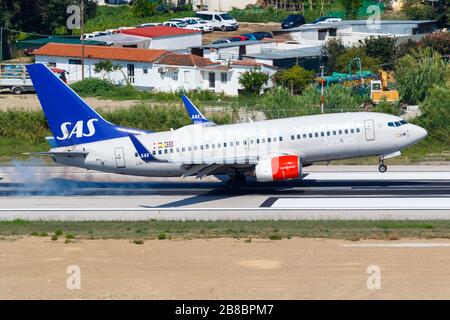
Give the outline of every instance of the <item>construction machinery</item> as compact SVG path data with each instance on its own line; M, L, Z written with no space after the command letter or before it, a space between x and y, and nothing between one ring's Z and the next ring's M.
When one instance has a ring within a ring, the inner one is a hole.
M398 91L392 88L392 87L395 82L394 78L391 72L383 70L379 70L379 80L372 80L370 83L370 96L373 103L377 104L384 100L388 102L394 103L400 100Z

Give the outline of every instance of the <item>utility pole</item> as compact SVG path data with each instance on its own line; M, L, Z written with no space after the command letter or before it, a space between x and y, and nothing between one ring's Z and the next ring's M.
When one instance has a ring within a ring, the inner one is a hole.
M0 27L0 63L3 62L3 27Z
M325 80L324 79L324 66L322 65L320 66L321 72L321 112L323 115L324 111L324 84Z
M82 67L81 74L81 80L84 80L84 64L85 66L84 59L84 0L81 0L81 15L80 19L81 25L81 69Z

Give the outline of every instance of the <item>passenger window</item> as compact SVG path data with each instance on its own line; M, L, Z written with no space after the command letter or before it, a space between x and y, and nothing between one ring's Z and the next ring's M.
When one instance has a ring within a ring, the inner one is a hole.
M171 148L170 151L170 153L173 153L173 148Z
M295 138L295 136L293 135L291 135L291 140L294 140Z
M230 146L233 146L233 142L230 142Z
M191 147L189 145L188 150L188 151L192 151Z
M265 143L266 142L265 138L262 138L262 143Z
M282 140L283 142L283 137L281 135L279 138L280 143Z
M176 152L180 152L180 149L178 148L176 148Z
M315 133L315 137L318 137L319 136L317 132Z
M250 141L250 144L254 144L254 140L252 138Z
M247 141L245 139L243 142L243 145L247 145Z
M168 153L168 149L164 149L164 153L167 154Z
M268 138L267 141L269 144L271 142L271 138Z
M335 131L333 131L333 135L336 135L338 133Z
M339 135L342 135L342 130L337 131L339 132Z
M301 139L301 135L299 134L297 134L297 139Z
M345 134L348 134L348 129L345 129Z
M354 133L354 129L351 129L351 133L353 134Z
M356 132L359 133L360 131L359 127L358 129L357 127Z
M256 142L258 145L260 143L260 139L257 139Z
M222 144L224 145L222 146L227 147L227 143L226 142Z
M158 154L162 154L162 150L160 150L159 149Z
M200 150L203 150L204 148L204 146L202 145L200 145Z
M155 155L156 155L156 151L153 151L152 154Z
M211 148L212 146L213 150L215 148L215 144L212 144Z
M209 149L209 145L207 143L205 146L206 149Z
M198 149L197 146L194 146L194 150L197 150Z
M329 131L327 131L327 136L330 136L331 134L331 132Z
M276 142L277 140L276 136L275 138L274 136L273 141Z
M185 152L185 147L182 147L182 152Z
M323 138L325 134L323 133L325 132L321 132L321 135Z
M218 148L221 148L221 144L219 142L217 145Z
M312 138L313 136L313 134L311 133L309 133L309 138Z
M307 139L305 138L307 138L307 134L303 134L303 138Z

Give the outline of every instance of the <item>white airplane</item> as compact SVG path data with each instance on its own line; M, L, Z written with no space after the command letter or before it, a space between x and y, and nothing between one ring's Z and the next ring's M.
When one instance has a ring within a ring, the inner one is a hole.
M315 162L358 157L379 156L379 171L384 173L387 169L384 160L401 154L401 150L427 137L427 131L416 125L410 124L396 116L381 113L361 112L327 114L223 125L218 125L205 118L186 96L181 97L194 123L175 130L160 132L153 132L116 126L104 119L89 106L68 86L43 64L36 63L27 67L54 138L54 146L50 151L33 154L50 155L56 163L118 174L159 177L194 176L201 178L208 175L230 175L225 188L235 191L244 184L247 176L253 176L260 182L302 178L302 168Z

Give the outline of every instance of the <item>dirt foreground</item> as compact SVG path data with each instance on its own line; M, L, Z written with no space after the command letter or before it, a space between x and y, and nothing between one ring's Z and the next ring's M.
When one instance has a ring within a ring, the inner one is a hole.
M127 240L77 240L73 243L65 244L60 240L54 242L46 238L28 237L12 241L8 240L0 241L0 299L172 299L385 299L450 299L450 248L448 240L363 241L359 242L313 239L295 239L275 241L254 239L250 242L234 239L188 240L147 240L143 245L136 245ZM82 289L68 289L66 283L71 275L67 273L68 266L78 266L81 275L78 282ZM368 266L371 273L378 267L381 289L374 289L375 281L370 281L372 290L368 289L367 282L371 274L367 273ZM391 247L373 247L373 245L387 245Z

